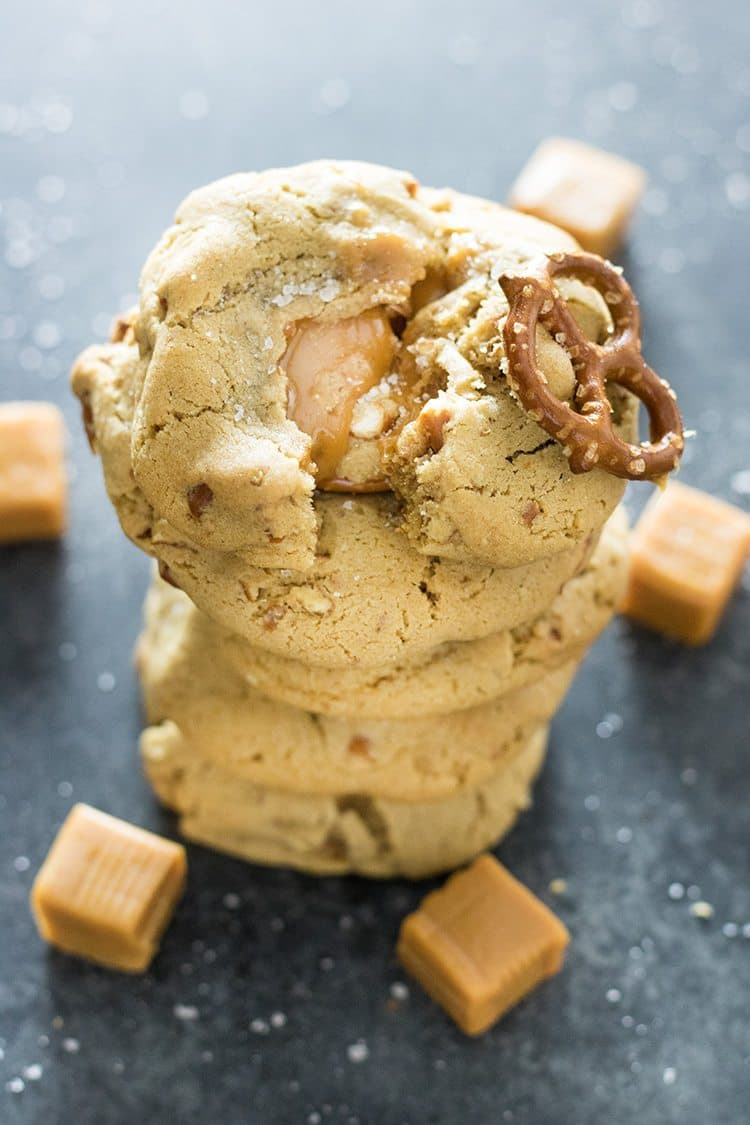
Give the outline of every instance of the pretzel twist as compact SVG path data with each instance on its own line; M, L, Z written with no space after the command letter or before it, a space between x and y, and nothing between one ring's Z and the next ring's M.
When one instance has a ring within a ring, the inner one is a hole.
M553 254L533 264L525 275L502 275L498 280L510 306L503 330L508 382L529 416L562 445L573 473L580 474L598 468L623 479L656 479L677 467L684 445L683 426L675 395L670 386L649 367L641 354L639 303L621 273L597 255L586 253ZM562 276L579 280L595 289L603 297L612 318L612 331L601 345L586 338L553 282ZM555 397L536 359L536 324L542 324L566 350L572 362L576 381L572 405ZM635 444L626 443L616 432L612 423L612 408L607 395L607 383L619 384L643 402L649 416L650 440Z

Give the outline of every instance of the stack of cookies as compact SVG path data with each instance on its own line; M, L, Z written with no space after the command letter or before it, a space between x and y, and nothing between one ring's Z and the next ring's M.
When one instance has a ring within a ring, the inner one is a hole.
M549 724L587 647L610 618L622 592L627 530L617 508L626 475L648 475L648 445L637 446L637 400L619 385L607 384L606 412L611 442L630 451L632 473L599 467L598 445L576 424L559 434L514 383L515 341L531 355L538 384L577 420L587 415L573 411L584 358L618 332L619 293L576 265L576 243L558 229L491 203L422 187L406 174L370 165L321 162L290 169L230 177L190 196L144 266L139 309L116 324L111 343L84 351L72 373L90 440L101 456L109 494L127 535L157 560L137 655L149 725L141 741L146 770L159 797L178 812L185 836L251 860L325 872L420 876L455 866L499 839L525 805L545 751ZM513 312L518 276L535 275L550 256L571 258L534 319L524 324ZM567 318L567 333L545 328L547 315Z

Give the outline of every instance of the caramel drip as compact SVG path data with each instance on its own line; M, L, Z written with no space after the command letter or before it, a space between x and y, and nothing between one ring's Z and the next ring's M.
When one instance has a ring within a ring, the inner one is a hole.
M397 340L385 310L373 309L358 316L330 323L307 320L297 325L281 361L288 380L288 415L312 440L312 456L316 466L316 483L320 489L366 491L385 486L374 481L361 486L337 478L336 469L347 451L352 414L357 401L388 374L397 346Z
M411 290L410 301L411 315L413 316L424 307L446 295L450 289L441 271L436 269L429 269L423 279L415 283Z
M422 367L408 345L414 342L413 337L420 338L415 332L407 330L402 342L404 346L399 351L388 396L398 407L398 416L381 438L381 447L386 457L406 425L417 417L426 403L438 393L442 386L442 377L436 373L432 364ZM411 318L423 308L446 295L452 289L443 271L439 269L428 269L426 276L412 287L410 298Z

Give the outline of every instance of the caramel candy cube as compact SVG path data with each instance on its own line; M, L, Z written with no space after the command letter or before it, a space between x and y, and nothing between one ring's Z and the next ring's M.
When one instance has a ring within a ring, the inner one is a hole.
M483 1033L543 979L560 971L569 937L566 927L495 859L487 854L480 856L469 868L452 876L441 889L426 896L418 910L403 921L396 952L402 964L469 1036Z
M64 461L65 430L61 412L50 403L14 402L0 404L0 543L58 537L64 532L66 519L66 481Z
M42 937L64 951L124 972L145 972L157 950L160 939L184 890L187 869L184 847L80 803L73 808L61 828L34 883L30 902Z
M632 536L629 580L622 612L645 626L693 645L705 643L713 636L728 601L739 579L750 548L750 517L731 505L685 485L671 482L663 493L657 495L650 501Z
M640 167L622 158L574 140L550 138L539 145L521 172L511 190L510 206L556 225L569 232L580 244L583 249L607 258L618 249L631 216L645 185L646 175Z

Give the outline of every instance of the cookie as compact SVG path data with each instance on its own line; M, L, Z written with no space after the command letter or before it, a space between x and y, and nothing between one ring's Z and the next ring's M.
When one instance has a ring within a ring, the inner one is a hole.
M153 744L155 738L186 758L194 753L258 784L296 792L339 794L355 792L398 799L432 799L483 780L496 768L514 737L551 719L575 674L576 660L568 660L520 689L474 707L437 718L428 713L395 720L323 715L273 701L251 686L224 656L222 639L209 647L189 627L190 615L176 614L148 620L136 654L148 723L163 726L160 736L147 733L144 737Z
M407 535L419 554L475 564L514 567L570 550L597 530L621 497L622 483L596 470L576 478L560 449L521 408L510 392L502 368L502 326L508 306L496 281L502 272L547 252L576 248L568 234L491 203L422 188L409 175L371 165L319 162L294 168L230 177L190 195L144 267L138 313L110 345L87 350L76 363L72 378L124 529L159 558L161 543L179 544L197 559L208 553L250 567L304 571L315 567L321 538L320 489L395 489ZM573 388L572 366L564 349L539 327L538 346L544 372L564 398ZM606 330L609 314L593 289L570 282L571 308L592 337ZM627 395L613 393L613 405L623 433L633 434L635 408Z
M304 572L250 569L237 558L196 556L182 545L171 546L156 539L171 578L208 615L262 649L305 662L336 666L376 666L429 651L443 642L469 640L505 629L538 615L585 562L595 543L583 541L568 551L519 568L466 567L437 558L426 559L411 549L399 526L400 510L394 495L372 497L320 496L317 505L320 523L318 552L313 567ZM210 582L204 581L210 564Z
M252 566L243 552L208 551L181 537L166 520L158 519L134 481L129 462L130 432L122 413L128 397L132 345L125 340L83 355L76 368L82 378L96 368L88 398L90 432L104 464L107 490L127 537L160 562L162 572L209 616L265 652L300 661L343 667L355 664L372 667L425 653L442 643L473 639L503 630L539 614L586 559L594 544L593 536L558 554L521 568L469 567L437 558L425 558L413 550L401 529L401 507L395 494L352 495L317 493L316 505L319 527L314 564L304 571Z
M405 659L375 667L356 665L337 668L281 657L229 633L196 609L184 594L155 577L148 596L146 614L154 638L179 620L183 636L192 648L221 649L222 659L255 690L281 703L323 714L395 719L421 714L441 715L477 705L520 688L566 660L578 659L611 617L623 594L627 562L627 522L620 508L605 526L600 543L580 574L570 579L541 617L476 640L444 643L413 660Z
M511 828L519 813L530 805L530 787L544 760L548 729L540 726L518 743L496 771L482 783L439 799L407 801L363 796L355 793L342 796L294 793L257 784L193 753L184 757L145 734L143 744L145 769L160 799L178 812L180 832L188 839L253 862L293 867L317 874L356 873L372 877L402 877L418 879L458 866L497 842Z

